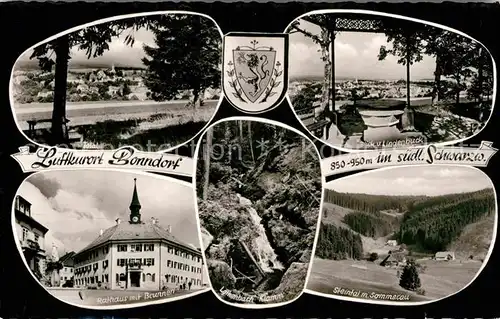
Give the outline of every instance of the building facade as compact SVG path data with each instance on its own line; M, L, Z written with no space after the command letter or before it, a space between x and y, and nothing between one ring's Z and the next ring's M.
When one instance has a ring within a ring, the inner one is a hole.
M69 285L69 286L74 285L70 282L74 281L74 263L73 258L75 254L74 252L69 252L62 256L59 260L59 261L62 265L63 268L59 270L60 285L65 287Z
M31 270L38 279L42 279L45 269L45 260L46 256L44 248L45 244L45 236L49 229L31 217L31 203L22 197L17 195L15 199L14 209L15 215L16 232L22 249L23 254L28 265Z
M455 253L453 252L448 251L445 251L441 252L437 252L435 255L435 260L442 261L446 261L455 260Z
M116 225L101 231L98 237L90 244L74 256L75 287L119 290L124 289L147 290L158 290L176 288L198 289L203 287L203 265L201 251L193 246L187 244L180 241L172 235L170 227L166 229L160 226L157 220L153 218L147 222L142 222L140 211L141 207L138 196L136 184L134 188L128 221L116 220Z

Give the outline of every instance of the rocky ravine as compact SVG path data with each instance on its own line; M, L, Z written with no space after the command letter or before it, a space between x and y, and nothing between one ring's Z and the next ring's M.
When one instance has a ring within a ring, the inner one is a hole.
M207 200L199 200L199 211L205 252L212 286L216 291L229 290L245 303L256 303L283 302L297 297L303 289L311 256L319 214L319 202L321 198L321 175L318 161L304 156L300 147L295 145L284 150L272 150L258 162L254 169L239 177L240 181L237 185L227 182L220 182L215 185L210 185ZM254 265L252 259L239 242L248 248L260 267ZM224 174L225 168L211 166L211 172L215 168L215 174ZM229 300L236 303L238 298L233 295ZM263 270L265 279L259 281ZM280 295L279 300L272 296Z

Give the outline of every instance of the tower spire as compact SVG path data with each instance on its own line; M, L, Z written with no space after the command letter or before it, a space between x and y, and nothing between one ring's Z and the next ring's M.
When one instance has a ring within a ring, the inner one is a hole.
M137 178L134 178L134 187L132 199L131 203L129 207L130 211L130 222L133 223L140 223L140 213L141 205L139 201L138 195L136 182Z

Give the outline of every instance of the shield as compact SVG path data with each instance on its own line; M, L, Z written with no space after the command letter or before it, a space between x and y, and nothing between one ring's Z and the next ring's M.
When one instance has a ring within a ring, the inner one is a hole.
M276 56L276 51L272 49L242 49L236 48L233 52L234 67L236 78L246 98L252 103L253 103L264 93L270 82L273 74Z

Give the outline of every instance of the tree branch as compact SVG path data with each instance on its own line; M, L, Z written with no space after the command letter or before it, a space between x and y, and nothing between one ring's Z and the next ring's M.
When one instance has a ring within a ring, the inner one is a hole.
M295 176L298 181L299 181L314 199L317 203L320 203L320 199L319 201L316 197L309 189L301 179L296 175Z
M329 44L322 40L319 36L312 33L308 31L304 30L300 28L296 25L292 25L291 28L296 31L294 32L288 32L291 33L296 33L298 32L303 34L307 37L311 38L312 39L316 42L322 46L328 46Z
M234 267L233 269L243 277L237 278L240 279L245 279L249 280L255 284L257 283L255 281L251 279L252 278L244 274L240 271Z

